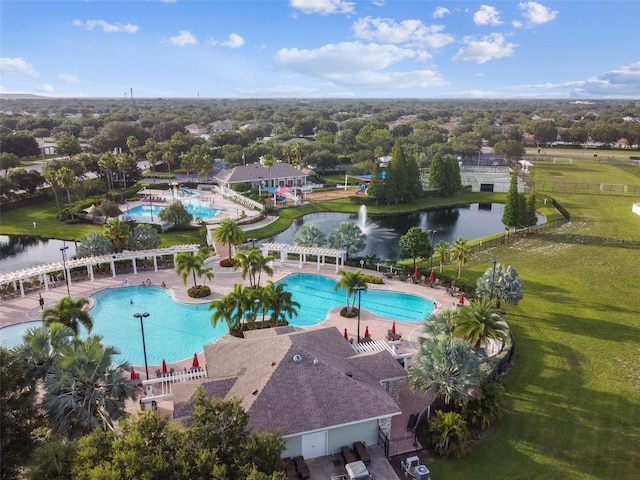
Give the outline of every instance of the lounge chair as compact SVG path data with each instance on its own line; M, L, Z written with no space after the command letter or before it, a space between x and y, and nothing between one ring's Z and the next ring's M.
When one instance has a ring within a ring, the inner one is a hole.
M283 464L285 473L286 474L288 478L298 478L298 474L295 465L293 461L290 457L287 457L282 459Z
M353 452L349 446L343 446L341 449L344 460L345 465L349 463L352 463L356 461L356 458Z
M310 477L310 473L309 471L306 463L303 456L298 456L294 458L294 462L299 475L303 480L311 478Z
M354 448L359 458L362 462L366 464L370 464L370 457L365 444L362 442L355 442L354 444Z
M155 372L158 378L162 378L163 376L163 374L161 370L157 368Z

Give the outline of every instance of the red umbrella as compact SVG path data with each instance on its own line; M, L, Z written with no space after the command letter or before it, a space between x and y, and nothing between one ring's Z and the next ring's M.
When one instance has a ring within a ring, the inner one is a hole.
M345 340L348 340L348 336L347 329L346 327L344 330L344 336Z
M396 332L396 325L395 321L393 321L391 330L392 334L395 334Z
M198 358L197 353L194 353L194 355L192 365L193 368L199 368L199 362Z
M416 266L414 273L414 278L416 278L416 280L419 276L419 268Z
M162 365L162 373L165 374L168 372L167 366L165 361L163 358Z
M367 326L365 330L364 336L365 338L369 338L370 336L368 326Z
M435 281L435 276L434 271L431 271L429 278L430 283Z
M459 302L460 305L464 305L465 298L464 297L464 293L461 293L460 297Z
M132 365L130 375L131 380L136 380L137 378L137 376L134 370L133 366Z

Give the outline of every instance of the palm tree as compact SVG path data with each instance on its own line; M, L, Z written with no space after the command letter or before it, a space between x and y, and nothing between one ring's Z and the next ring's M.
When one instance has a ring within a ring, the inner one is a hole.
M180 252L176 257L176 273L181 276L184 285L186 285L187 279L190 274L193 274L194 286L197 287L197 278L204 276L208 280L212 280L214 277L213 268L204 266L204 257L199 254L194 254L190 252Z
M287 284L283 283L275 284L269 280L263 290L263 296L264 302L271 311L271 325L278 325L280 321L293 318L297 314L301 304L293 300L292 292L285 290Z
M75 301L68 297L64 297L54 307L43 310L41 318L44 324L48 326L54 323L59 323L68 327L73 331L76 336L79 334L79 325L82 324L89 334L93 326L93 321L85 307L90 303L88 299L83 297Z
M73 209L71 197L70 190L74 185L76 181L75 174L69 167L63 166L58 170L57 174L58 184L62 187L66 189L68 199L69 207L69 212L73 220Z
M489 297L481 297L457 312L454 319L456 324L453 334L459 337L470 343L476 349L483 343L489 340L506 340L508 333L508 326L494 308Z
M500 308L502 300L509 304L516 304L524 297L522 292L523 284L522 280L518 278L518 274L516 270L510 266L505 269L503 264L495 264L495 272L492 266L485 271L483 275L477 279L476 286L476 294L481 297L492 297L494 294L496 298L496 308Z
M113 356L118 354L117 349L101 344L102 337L95 335L84 340L76 338L72 343L60 349L53 365L49 370L45 378L44 385L46 392L42 404L48 414L53 432L75 440L100 425L113 431L115 422L125 413L125 401L129 399L136 400L136 388L128 377L130 366L126 361L112 367Z
M92 232L80 239L76 252L76 257L78 258L102 255L105 255L113 252L113 245L102 233Z
M60 185L58 177L58 170L45 169L42 173L44 178L50 185L53 192L57 207L58 217L60 217L61 211L58 196L58 189Z
M346 250L347 256L355 254L362 250L366 247L366 240L367 236L362 231L359 226L351 222L342 222L336 230L330 235L329 242L332 248L341 249Z
M426 338L431 338L440 335L445 335L449 336L452 335L455 325L455 319L456 311L448 309L437 314L433 313L425 320L424 327ZM425 337L421 337L420 341L424 341Z
M356 287L360 287L357 289L367 290L367 285L365 278L360 269L359 269L354 272L341 270L337 273L342 277L335 285L333 290L337 292L340 288L344 288L346 293L346 301L347 311L351 312L355 305L356 291ZM353 301L351 304L349 300L352 295L353 297Z
M435 253L439 258L439 270L442 274L444 263L449 259L450 253L450 244L442 239L435 247Z
M115 252L121 252L126 244L131 234L130 226L128 222L123 221L117 218L112 218L105 224L104 231L104 235L112 242Z
M463 454L470 439L470 435L466 423L458 412L445 412L437 410L434 416L429 420L428 429L426 436L429 442L437 453L445 457L450 455L459 456Z
M221 298L223 299L212 301L209 305L209 310L214 310L211 319L212 327L216 327L219 321L224 320L230 331L235 324L236 315L235 314L236 305L234 299L228 296Z
M296 233L294 237L294 243L296 246L313 247L323 247L326 243L326 236L316 225L308 223L304 223Z
M30 480L35 479L59 479L72 478L72 468L76 453L77 446L76 442L53 440L38 446L34 452L32 461L29 468L28 477Z
M458 265L458 278L460 277L462 265L464 265L468 260L471 254L467 239L459 238L453 243L451 250L451 257L457 261Z
M471 390L478 386L480 377L480 364L478 355L470 348L468 343L460 338L444 335L439 335L435 337L425 339L421 343L414 367L409 372L409 381L412 388L424 392L432 391L442 398L446 404L463 405L469 399Z
M232 259L232 246L240 244L245 241L245 234L241 227L231 218L226 218L220 222L219 226L214 231L214 240L224 245L225 244L229 246L229 254L228 258Z
M239 263L240 264L233 269L242 268L242 278L245 279L249 274L250 288L260 288L261 272L263 271L272 277L273 273L273 269L269 264L274 261L274 256L265 256L257 249L253 248L247 253L240 251L234 256Z
M115 189L115 186L113 178L113 173L117 170L116 156L111 152L107 152L102 154L98 162L99 169L104 172L106 177L108 190L112 190Z

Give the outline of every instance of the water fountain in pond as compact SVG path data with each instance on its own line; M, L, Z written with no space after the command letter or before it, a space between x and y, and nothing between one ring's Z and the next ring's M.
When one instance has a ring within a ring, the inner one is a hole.
M357 224L363 233L367 235L367 238L375 239L377 240L394 238L394 230L378 225L375 221L368 219L367 209L365 205L361 205L358 214L358 219Z
M369 221L367 213L367 209L365 205L361 205L359 210L358 217L358 221L357 225L358 225L362 232L368 235L372 232L373 227L376 225Z

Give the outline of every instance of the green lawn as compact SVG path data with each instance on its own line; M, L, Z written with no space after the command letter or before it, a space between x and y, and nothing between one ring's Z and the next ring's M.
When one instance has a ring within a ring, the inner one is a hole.
M561 195L553 194L572 213L572 224L479 255L463 268L463 276L474 281L489 265L490 256L516 268L524 282L525 297L517 307L509 307L507 318L516 337L515 363L507 376L508 410L504 419L462 459L429 462L434 478L515 479L623 479L640 478L640 336L640 309L638 305L638 287L640 276L640 218L631 212L632 198L591 195ZM559 174L580 181L591 172L576 169L574 165L537 165L539 175ZM600 178L619 178L619 169L597 164ZM634 182L634 177L629 176L626 183Z

